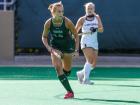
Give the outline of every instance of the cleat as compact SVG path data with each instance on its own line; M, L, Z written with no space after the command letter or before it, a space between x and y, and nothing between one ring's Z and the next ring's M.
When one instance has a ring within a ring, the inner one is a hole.
M72 92L67 92L64 97L64 99L69 99L74 98L74 93Z
M80 84L82 84L84 76L79 70L77 73L77 77Z

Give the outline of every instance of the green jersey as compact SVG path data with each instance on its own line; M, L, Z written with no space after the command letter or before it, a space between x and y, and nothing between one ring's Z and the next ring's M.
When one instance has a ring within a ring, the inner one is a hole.
M58 27L54 25L53 21L52 20L51 18L50 31L50 45L54 48L61 51L61 52L66 53L70 53L74 52L75 48L75 43L74 38L73 38L71 33L69 29L65 26L65 19L64 17L61 25L61 26Z

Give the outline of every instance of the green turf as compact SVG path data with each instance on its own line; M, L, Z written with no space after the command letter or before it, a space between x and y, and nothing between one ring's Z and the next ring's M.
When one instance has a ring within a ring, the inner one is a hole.
M90 77L95 84L90 86L88 85L83 85L79 84L76 78L75 73L76 71L80 69L81 68L73 68L72 71L72 75L68 78L70 79L70 83L75 93L75 97L74 99L64 100L63 97L65 91L64 89L57 79L56 76L54 69L51 67L0 67L0 105L140 105L140 68L96 68L95 71L92 71L91 77Z
M0 79L23 79L21 80L26 79L37 80L44 79L42 80L54 79L52 80L57 79L56 77L56 73L53 67L0 67ZM128 78L140 78L140 68L119 68L111 67L107 68L101 67L99 67L97 68L93 70L92 69L91 75L91 79L106 79L110 78L114 79L123 78L127 79ZM70 78L71 79L76 79L76 71L82 69L78 67L73 67L71 71L72 71Z

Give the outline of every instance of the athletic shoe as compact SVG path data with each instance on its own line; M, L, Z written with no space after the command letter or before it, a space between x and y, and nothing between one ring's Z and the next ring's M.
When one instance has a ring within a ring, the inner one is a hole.
M80 84L82 84L84 76L81 71L78 71L77 73L77 77Z
M74 98L74 93L72 92L67 92L64 97L64 99L69 99Z
M93 85L95 83L90 81L91 80L83 80L82 84L89 85Z

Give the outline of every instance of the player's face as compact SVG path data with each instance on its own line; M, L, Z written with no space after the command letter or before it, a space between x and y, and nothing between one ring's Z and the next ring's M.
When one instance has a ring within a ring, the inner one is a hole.
M57 7L57 8L55 12L55 17L58 18L62 18L63 14L64 14L64 10L62 6L61 6Z
M95 7L93 5L89 5L87 6L86 7L86 14L89 15L93 15L93 14L95 11Z

